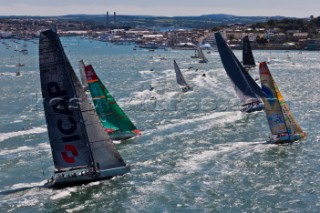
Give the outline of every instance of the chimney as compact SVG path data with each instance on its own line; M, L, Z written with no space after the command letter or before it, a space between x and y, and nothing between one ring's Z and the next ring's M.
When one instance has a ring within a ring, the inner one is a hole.
M109 12L107 10L106 15L106 28L109 28Z

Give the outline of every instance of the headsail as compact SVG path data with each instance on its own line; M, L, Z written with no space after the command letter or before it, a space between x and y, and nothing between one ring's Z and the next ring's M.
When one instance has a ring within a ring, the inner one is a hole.
M264 96L260 87L256 83L243 67L239 61L235 56L232 51L228 46L223 38L218 31L215 35L216 42L221 59L226 72L232 82L236 92L239 98L240 98L244 105L256 102L262 102L258 99Z
M245 36L243 39L243 46L242 53L243 61L243 65L248 66L255 66L255 62L251 47L250 42L248 36Z
M128 117L123 111L109 92L103 84L99 78L91 65L87 65L85 68L86 78L88 82L90 92L93 99L94 104L96 108L96 111L103 125L103 126L113 139L122 139L120 133L127 133L126 136L130 132L135 134L131 134L131 138L137 134L140 134L140 132L131 121ZM118 137L112 137L115 133ZM129 136L125 137L129 139Z
M191 89L191 88L187 83L180 69L175 60L174 61L174 67L176 75L176 79L178 84L185 87L189 89Z
M278 99L282 108L282 110L287 122L290 123L292 129L294 133L303 133L303 132L300 126L294 117L292 113L282 95L280 91L276 85L275 81L274 83Z
M81 80L83 88L85 91L88 89L88 85L85 74L85 65L82 59L81 61L80 59L79 64L79 68Z
M198 45L197 49L199 61L199 63L207 63L208 61L208 60L201 49L199 45Z
M88 168L99 169L121 167L126 165L120 155L115 148L112 142L104 131L102 126L95 112L83 90L79 81L65 54L57 33L52 30L42 31L40 35L39 49L40 73L42 94L44 99L44 106L50 143L56 172L61 172L85 167Z

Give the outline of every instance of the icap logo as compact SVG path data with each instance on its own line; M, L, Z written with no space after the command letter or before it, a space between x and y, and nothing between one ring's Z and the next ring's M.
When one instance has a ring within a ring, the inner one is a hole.
M79 155L77 149L74 145L65 145L64 147L64 151L62 152L61 153L63 160L67 163L75 163L75 159L74 157Z

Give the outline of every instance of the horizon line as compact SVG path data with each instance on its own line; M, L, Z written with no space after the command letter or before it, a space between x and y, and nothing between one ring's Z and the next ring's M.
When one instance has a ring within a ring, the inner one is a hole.
M179 17L197 17L206 16L219 15L224 16L243 17L265 17L269 18L274 17L293 18L304 19L310 17L298 17L290 16L278 15L274 15L268 16L264 15L258 16L260 15L238 15L219 13L212 13L212 14L192 15L179 15L175 16L157 15L140 15L120 14L115 14L118 16L135 16L154 17L172 17L170 18ZM0 17L53 17L72 16L81 16L79 15L86 16L106 16L106 12L105 14L91 14L79 13L75 13L75 14L47 15L0 15ZM114 16L112 11L109 15L110 16Z

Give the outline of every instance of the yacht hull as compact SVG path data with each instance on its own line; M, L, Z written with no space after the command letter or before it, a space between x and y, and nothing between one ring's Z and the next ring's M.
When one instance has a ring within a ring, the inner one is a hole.
M47 182L44 186L48 188L60 188L72 186L77 185L86 184L86 183L98 181L113 178L111 177L123 175L131 171L129 166L124 166L126 167L120 167L103 170L98 171L100 172L92 173L85 173L61 177L63 176L56 177Z

